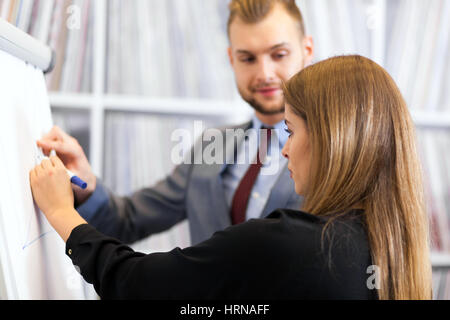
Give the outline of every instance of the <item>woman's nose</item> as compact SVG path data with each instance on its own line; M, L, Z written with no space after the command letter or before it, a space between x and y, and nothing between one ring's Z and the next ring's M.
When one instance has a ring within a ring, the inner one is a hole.
M281 152L282 153L282 157L283 156L287 159L289 159L288 154L288 143L286 143Z

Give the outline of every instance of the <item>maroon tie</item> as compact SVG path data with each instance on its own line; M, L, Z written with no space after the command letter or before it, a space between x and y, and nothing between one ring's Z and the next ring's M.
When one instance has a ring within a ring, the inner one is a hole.
M244 176L235 192L232 202L231 211L231 220L233 225L241 223L245 221L247 207L250 194L254 184L262 166L262 163L266 157L268 144L271 138L271 130L263 127L262 129L267 131L267 140L263 141L261 138L260 146L257 155L257 159L256 163L252 163ZM261 153L262 160L259 158Z

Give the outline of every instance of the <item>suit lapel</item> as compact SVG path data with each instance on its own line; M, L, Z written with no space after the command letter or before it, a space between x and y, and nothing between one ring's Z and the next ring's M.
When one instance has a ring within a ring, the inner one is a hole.
M213 196L211 198L212 203L212 207L215 212L214 216L218 218L220 226L223 229L231 224L231 220L229 212L229 206L227 203L225 198L223 186L221 174L220 174L222 167L221 165L213 165L215 168L214 178L211 181L211 191Z
M233 158L237 153L238 148L244 140L244 136L238 136L236 139L236 143L226 143L226 141L232 141L231 138L227 138L226 130L222 130L225 138L223 150L216 150L223 153L218 158L224 159L224 164L215 164L207 166L211 171L211 176L215 178L211 180L212 208L217 211L215 216L218 217L221 228L225 228L231 225L230 208L226 200L223 185L222 174L224 167L228 164L232 163ZM240 129L247 130L251 125L251 121L240 126L230 128L233 129Z

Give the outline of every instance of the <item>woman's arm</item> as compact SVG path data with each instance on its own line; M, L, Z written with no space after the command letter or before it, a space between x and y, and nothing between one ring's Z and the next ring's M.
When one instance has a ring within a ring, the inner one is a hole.
M176 248L168 252L145 254L136 252L116 239L105 236L89 225L80 225L73 230L66 244L66 253L77 267L85 280L93 284L96 291L102 299L227 299L277 297L280 293L280 284L279 277L285 277L284 272L272 274L267 279L267 270L279 270L280 259L269 252L267 246L261 241L264 235L257 231L259 224L250 222L236 226L217 232L209 239L195 246L182 249Z
M35 201L50 223L60 236L66 242L69 237L72 230L81 224L87 223L77 212L74 208L74 197L69 177L63 164L58 157L54 156L49 159L42 160L42 163L30 171L30 182L33 195Z
M236 274L234 261L242 257L247 258L248 252L240 255L237 248L242 247L243 241L238 237L232 237L233 241L225 241L222 231L211 240L197 246L183 250L177 248L168 253L158 253L147 255L135 252L115 239L107 237L97 231L82 219L74 208L74 198L68 175L62 162L58 157L52 157L48 160L45 160L30 172L30 181L34 199L51 224L66 243L66 252L88 282L93 283L96 290L102 298L166 298L213 297L223 294L224 287L231 287L226 292L236 294L237 290L231 288L241 282L236 279L236 283L228 281L230 275ZM242 274L249 274L241 267Z
M280 251L278 247L274 250L267 249L272 245L273 237L268 237L259 222L249 222L215 233L213 237L193 247L182 249L178 248L166 253L155 253L147 255L135 252L115 239L107 237L96 230L82 219L73 207L74 201L69 179L62 162L55 156L49 160L45 160L30 172L31 187L36 202L49 221L66 243L66 252L71 259L74 265L78 266L85 280L93 284L98 294L103 298L121 299L126 298L168 298L172 299L205 298L248 298L263 297L280 294L278 275L271 275L270 279L266 281L266 268L274 270L281 260L269 253ZM259 268L260 263L264 268Z

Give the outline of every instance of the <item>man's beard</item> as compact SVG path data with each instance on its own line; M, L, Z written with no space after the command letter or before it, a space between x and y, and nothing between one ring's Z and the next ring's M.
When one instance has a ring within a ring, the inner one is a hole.
M274 115L282 113L286 112L285 111L285 105L284 101L282 102L280 106L275 109L271 110L267 110L264 106L256 101L256 99L248 97L239 89L239 92L244 101L245 101L255 110L260 113L264 115Z

